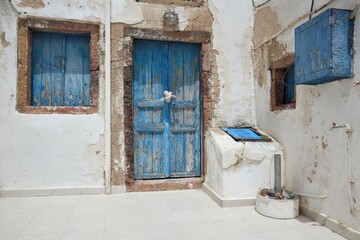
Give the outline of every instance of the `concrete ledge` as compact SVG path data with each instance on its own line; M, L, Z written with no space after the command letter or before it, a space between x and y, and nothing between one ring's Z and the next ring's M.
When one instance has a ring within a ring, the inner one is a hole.
M102 187L84 187L82 188L64 188L42 189L37 189L15 190L0 190L0 197L28 197L49 196L53 196L74 195L85 195L104 194L106 188Z
M317 213L303 206L300 206L300 213L305 216L313 220L335 232L347 239L352 240L356 240L360 239L360 232L357 231L344 224L341 223L333 219L322 213Z
M221 197L212 190L209 186L204 183L202 185L203 191L210 197L221 207L232 207L251 206L255 206L255 198L253 199L243 199L227 198L223 198Z

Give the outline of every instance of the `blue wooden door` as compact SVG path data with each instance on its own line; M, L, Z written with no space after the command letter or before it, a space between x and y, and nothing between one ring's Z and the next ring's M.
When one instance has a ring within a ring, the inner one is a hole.
M135 40L134 47L133 104L134 134L135 179L148 179L178 177L189 177L200 176L201 168L201 131L200 58L200 45L184 43L143 40ZM172 92L172 98L164 98L164 91Z

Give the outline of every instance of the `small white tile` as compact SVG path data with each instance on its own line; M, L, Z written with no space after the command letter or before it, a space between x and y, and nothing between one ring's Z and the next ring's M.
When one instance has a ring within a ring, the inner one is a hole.
M147 210L143 210L140 212L140 216L139 221L145 226L149 226L165 224L169 224L177 222L175 217L174 212L168 209L149 209Z
M48 196L45 196L41 197L23 197L19 198L17 204L17 208L32 209L40 209L46 207L50 201L51 198L53 198Z
M257 226L260 230L262 232L279 232L284 231L295 230L296 228L292 225L287 222L287 220L275 219L270 218L260 216L262 217L254 218L250 219L250 223Z
M105 220L105 216L94 216L92 217L82 217L70 218L65 228L64 232L74 232L93 231L103 231L104 227Z
M146 239L146 235L141 227L135 226L131 227L121 228L118 227L114 228L106 229L103 234L103 240L118 240L122 239L127 240L142 240Z
M49 219L60 218L64 218L69 219L73 212L74 207L70 206L66 206L62 207L62 206L57 207L53 206L47 206L47 207L40 209L39 213L38 213L37 217L42 218Z
M52 190L50 189L33 189L29 190L22 190L21 193L21 197L34 197L47 196L51 196L52 192Z
M183 237L182 239L206 239L210 238L225 239L227 238L226 234L219 228L217 224L213 223L194 223L190 224L178 224L178 231L179 235Z
M80 205L76 206L73 212L72 217L84 217L101 216L105 216L106 212L106 206L103 204L99 204L98 206L94 206L95 204L93 205Z
M126 186L112 186L111 191L112 194L122 194L126 193Z
M96 207L101 205L102 206L106 206L108 203L109 197L106 195L82 195L79 200L77 206L88 206L96 208Z
M175 218L175 222L178 223L196 223L207 222L211 221L211 220L208 215L205 214L203 210L178 210L174 211Z
M3 198L14 198L21 197L22 193L22 190L4 190L0 191L0 197Z
M84 195L92 195L99 194L103 195L105 192L105 188L103 187L89 187L87 188L82 188L81 190L81 194Z
M81 195L82 189L80 188L59 188L57 189L52 189L51 194L54 196L58 196L75 195Z
M83 231L79 232L64 232L61 237L60 240L101 240L102 238L103 232L101 231Z
M313 229L297 230L300 232L306 236L307 236L307 239L312 240L322 239L331 240L347 240L338 234L333 232L325 227L321 226L322 227L314 227Z
M16 206L18 199L19 198L0 198L0 213Z
M63 231L66 224L68 220L68 218L55 218L49 219L45 217L39 216L41 217L35 217L31 222L25 229L22 235L38 235L43 234L60 233Z
M291 240L301 240L306 239L306 235L303 234L295 230L291 231L287 231L273 232L264 233L265 239L274 240L282 239Z
M262 233L253 233L251 234L242 234L232 235L228 237L229 239L230 240L268 240L264 234ZM306 238L302 240L307 240Z
M243 234L252 234L261 232L257 225L252 223L245 218L244 218L240 220L238 219L234 220L234 219L231 220L215 221L216 225L220 228L229 236L233 236Z
M141 213L133 209L128 209L128 211L123 214L119 214L117 211L115 214L107 214L106 218L105 227L106 229L118 227L127 226L142 226Z
M60 234L58 233L54 233L50 234L46 234L34 235L21 236L16 240L59 240Z
M48 204L49 207L53 207L68 208L74 208L77 204L80 198L80 195L76 195L78 196L53 196L50 200Z
M166 224L164 225L160 225L150 226L144 227L144 232L146 236L146 238L144 239L151 240L155 239L160 240L177 239L181 239L179 238L177 238L181 235L178 231L178 226L174 224Z
M232 208L207 208L205 209L204 210L205 214L206 214L213 220L233 220L245 218L243 217L246 216L237 210Z
M12 220L4 221L6 222L0 221L0 238L11 237L16 237L20 235L24 230L29 223L29 221L27 220L22 220L20 219L16 221Z

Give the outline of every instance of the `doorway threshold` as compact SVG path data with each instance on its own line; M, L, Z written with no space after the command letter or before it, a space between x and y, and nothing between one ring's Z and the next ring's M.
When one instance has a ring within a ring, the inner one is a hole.
M202 188L202 178L200 177L195 177L193 178L178 178L168 179L146 180L136 180L127 186L127 191L130 192L134 192L155 191L178 190L198 189Z

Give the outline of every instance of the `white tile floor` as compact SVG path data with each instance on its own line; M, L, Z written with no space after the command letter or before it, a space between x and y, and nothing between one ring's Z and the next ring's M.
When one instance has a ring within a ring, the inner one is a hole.
M340 236L302 216L291 220L276 220L261 216L251 207L227 208L219 208L202 190L190 190L188 191L178 191L130 193L120 195L66 196L15 198L0 198L0 240L114 240L159 240L163 239L172 240L199 240L203 239L210 240L251 240L255 239L318 240L328 240L345 239Z

